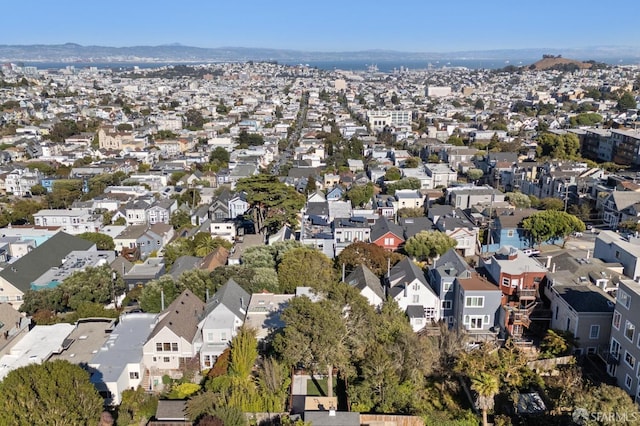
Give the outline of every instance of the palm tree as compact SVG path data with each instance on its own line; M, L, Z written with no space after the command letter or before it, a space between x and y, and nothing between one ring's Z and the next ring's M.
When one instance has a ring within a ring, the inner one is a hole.
M494 404L494 398L499 390L499 383L497 378L489 373L481 372L476 376L471 378L471 388L478 394L477 399L477 405L482 411L483 421L483 425L487 426L488 424L487 414L489 409L493 408Z

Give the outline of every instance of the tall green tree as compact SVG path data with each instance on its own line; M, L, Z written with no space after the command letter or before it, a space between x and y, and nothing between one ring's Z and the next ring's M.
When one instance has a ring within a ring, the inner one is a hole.
M386 170L386 172L384 176L384 180L387 181L396 181L401 179L402 175L401 171L396 167L390 167L390 168Z
M439 231L421 231L421 232L408 239L404 245L404 249L410 256L422 260L430 259L442 255L450 249L456 247L457 241L444 233Z
M474 168L470 168L467 172L466 174L469 181L476 181L480 179L484 174L484 172L480 169Z
M619 98L617 106L618 110L623 112L629 109L633 109L637 108L637 103L632 93L625 91Z
M185 210L179 209L172 214L170 218L170 223L175 230L179 229L183 227L191 227L191 219L190 215Z
M483 426L488 426L488 410L492 409L494 405L494 399L499 390L499 381L494 375L485 372L481 372L471 378L471 387L477 394L477 405L482 410Z
M544 242L554 238L559 238L563 240L563 246L570 235L575 232L583 232L586 228L585 224L580 219L573 215L562 211L550 210L544 210L536 213L523 220L522 225L524 229L528 232L532 239L538 246Z
M568 133L561 135L545 132L538 136L538 145L536 149L537 155L541 157L548 157L556 159L564 159L575 160L580 158L580 142L577 136L572 133Z
M103 401L96 389L89 379L89 374L79 366L60 360L43 362L43 364L33 364L10 371L0 384L0 424L21 426L44 425L97 425L103 408Z
M404 165L405 168L414 168L418 167L421 163L420 158L416 157L409 157L409 158L405 160Z
M78 237L95 243L98 250L115 250L115 244L112 237L106 234L95 232L86 232L81 234L77 235Z
M421 189L422 185L421 181L417 178L413 177L409 177L407 178L403 178L397 181L389 183L385 183L385 192L390 195L394 195L396 191L404 189L412 189L416 190Z
M158 279L147 283L144 286L139 299L140 306L145 312L158 313L163 310L162 302L164 299L164 308L168 307L170 303L176 299L184 289L184 284L173 280L170 275L164 275Z
M282 333L276 336L274 343L274 348L289 365L303 364L308 369L315 372L326 372L327 378L327 390L329 398L333 396L333 373L334 367L345 367L348 363L348 350L346 344L347 332L341 308L330 300L324 299L318 302L313 302L305 296L292 299L281 315L285 325Z
M241 179L237 182L236 191L244 191L247 195L247 201L250 205L251 212L258 231L263 234L270 234L275 232L283 225L288 223L294 227L297 223L297 215L305 202L305 197L297 192L294 188L280 182L276 176L265 174L261 174Z
M530 208L532 204L530 197L520 192L509 192L505 194L505 198L514 206L518 208Z
M282 292L294 293L297 286L308 286L318 291L328 291L336 281L331 261L328 257L318 250L304 247L291 250L285 253L278 267L278 278ZM300 273L304 270L304 274Z
M209 254L220 247L223 247L227 249L231 249L232 245L229 241L219 237L213 237L210 233L200 232L194 236L191 242L191 248L190 252L196 256L203 257Z
M264 144L264 138L261 134L253 133L249 133L245 130L241 130L237 138L239 148L244 149L248 148L250 146L259 146Z
M107 265L97 267L90 267L84 270L76 272L65 279L59 286L63 293L64 300L67 300L67 307L72 310L76 310L83 302L106 304L112 301L113 296L122 295L126 287L121 275L117 274L114 282L113 277L113 270Z
M365 185L353 185L346 193L346 198L351 201L354 207L360 207L365 205L370 202L374 193L374 184L370 182Z
M351 244L342 251L335 260L336 268L340 271L344 265L346 271L350 272L358 266L363 265L370 269L375 274L380 277L387 272L387 266L393 266L405 257L398 253L392 253L379 246L372 243L362 242L358 241Z
M228 164L230 160L230 154L225 148L221 147L216 147L212 152L210 156L210 161L218 160L219 162L223 163Z
M47 201L50 207L50 208L59 209L69 208L74 201L79 200L82 196L83 181L79 179L62 179L54 181L51 193L47 195Z
M304 191L307 196L315 192L317 188L316 182L313 176L309 175L308 177L306 186Z

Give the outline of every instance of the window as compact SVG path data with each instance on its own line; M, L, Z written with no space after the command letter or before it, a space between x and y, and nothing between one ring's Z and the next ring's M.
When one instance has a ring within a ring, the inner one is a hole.
M614 339L612 339L610 349L610 353L616 360L619 359L619 355L620 347L619 343Z
M510 286L510 278L504 277L502 280L502 285L508 287Z
M394 245L394 238L384 238L384 245L386 246L390 246Z
M470 296L465 298L465 307L482 308L484 305L484 297L482 296Z
M598 348L594 347L588 347L587 350L587 354L596 354L596 349Z
M631 300L630 296L623 290L622 289L618 289L617 296L617 301L623 306L627 309L629 309L630 308Z
M412 303L416 304L419 303L419 295L416 294L412 296Z
M599 338L599 334L600 326L598 325L591 325L590 328L589 338L592 339L597 339Z
M508 230L507 233L507 237L513 237L514 235L514 230Z
M441 306L443 310L448 310L452 309L452 301L448 300L444 300L441 302Z
M170 349L174 352L177 352L178 350L178 344L176 343L171 343L171 345L172 349Z
M424 309L426 319L434 319L436 316L436 309L432 307L428 307Z
M171 344L169 343L163 343L163 351L171 351Z
M624 334L625 336L628 340L633 341L634 337L635 329L635 325L628 321L626 321L625 326Z
M473 330L476 329L481 329L483 328L483 324L484 316L471 316L470 318L469 329Z
M625 386L629 389L631 389L632 385L632 377L627 374L625 377Z
M162 343L156 343L156 351L161 352L163 350L162 347Z
M227 337L226 332L221 332L221 336L220 340L223 341L227 341Z
M130 379L139 379L139 373L137 372L131 372L129 373Z
M615 329L619 330L621 322L621 315L619 312L615 311L614 310L612 325Z
M163 357L163 362L165 363L169 363L170 361L170 357Z
M632 355L627 351L625 351L625 355L624 360L627 365L632 368L635 368L635 363L636 361L634 356Z
M205 367L210 367L212 366L212 362L211 357L210 355L205 355L204 358L204 363Z
M444 283L443 288L443 292L448 292L452 290L453 283L451 282L447 283Z
M210 332L208 332L207 335L207 341L211 342L212 341L214 340L214 333Z

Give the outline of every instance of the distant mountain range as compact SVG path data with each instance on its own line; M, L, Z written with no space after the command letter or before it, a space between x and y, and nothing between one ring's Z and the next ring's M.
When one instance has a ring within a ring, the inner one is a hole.
M97 62L192 62L259 61L297 62L302 63L324 61L393 61L470 60L501 59L535 60L541 58L543 54L553 54L585 60L596 60L614 62L623 59L628 60L637 58L640 62L640 47L610 46L601 46L563 49L551 48L488 50L449 52L406 52L386 50L370 50L347 52L318 52L278 49L231 47L207 48L185 46L177 44L154 46L112 47L102 46L84 46L72 43L58 45L0 45L0 62Z

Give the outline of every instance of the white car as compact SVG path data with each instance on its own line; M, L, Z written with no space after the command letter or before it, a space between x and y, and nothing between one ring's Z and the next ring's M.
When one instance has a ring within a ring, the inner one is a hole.
M530 248L528 249L523 249L522 252L527 256L532 256L540 254L540 251L535 249Z

